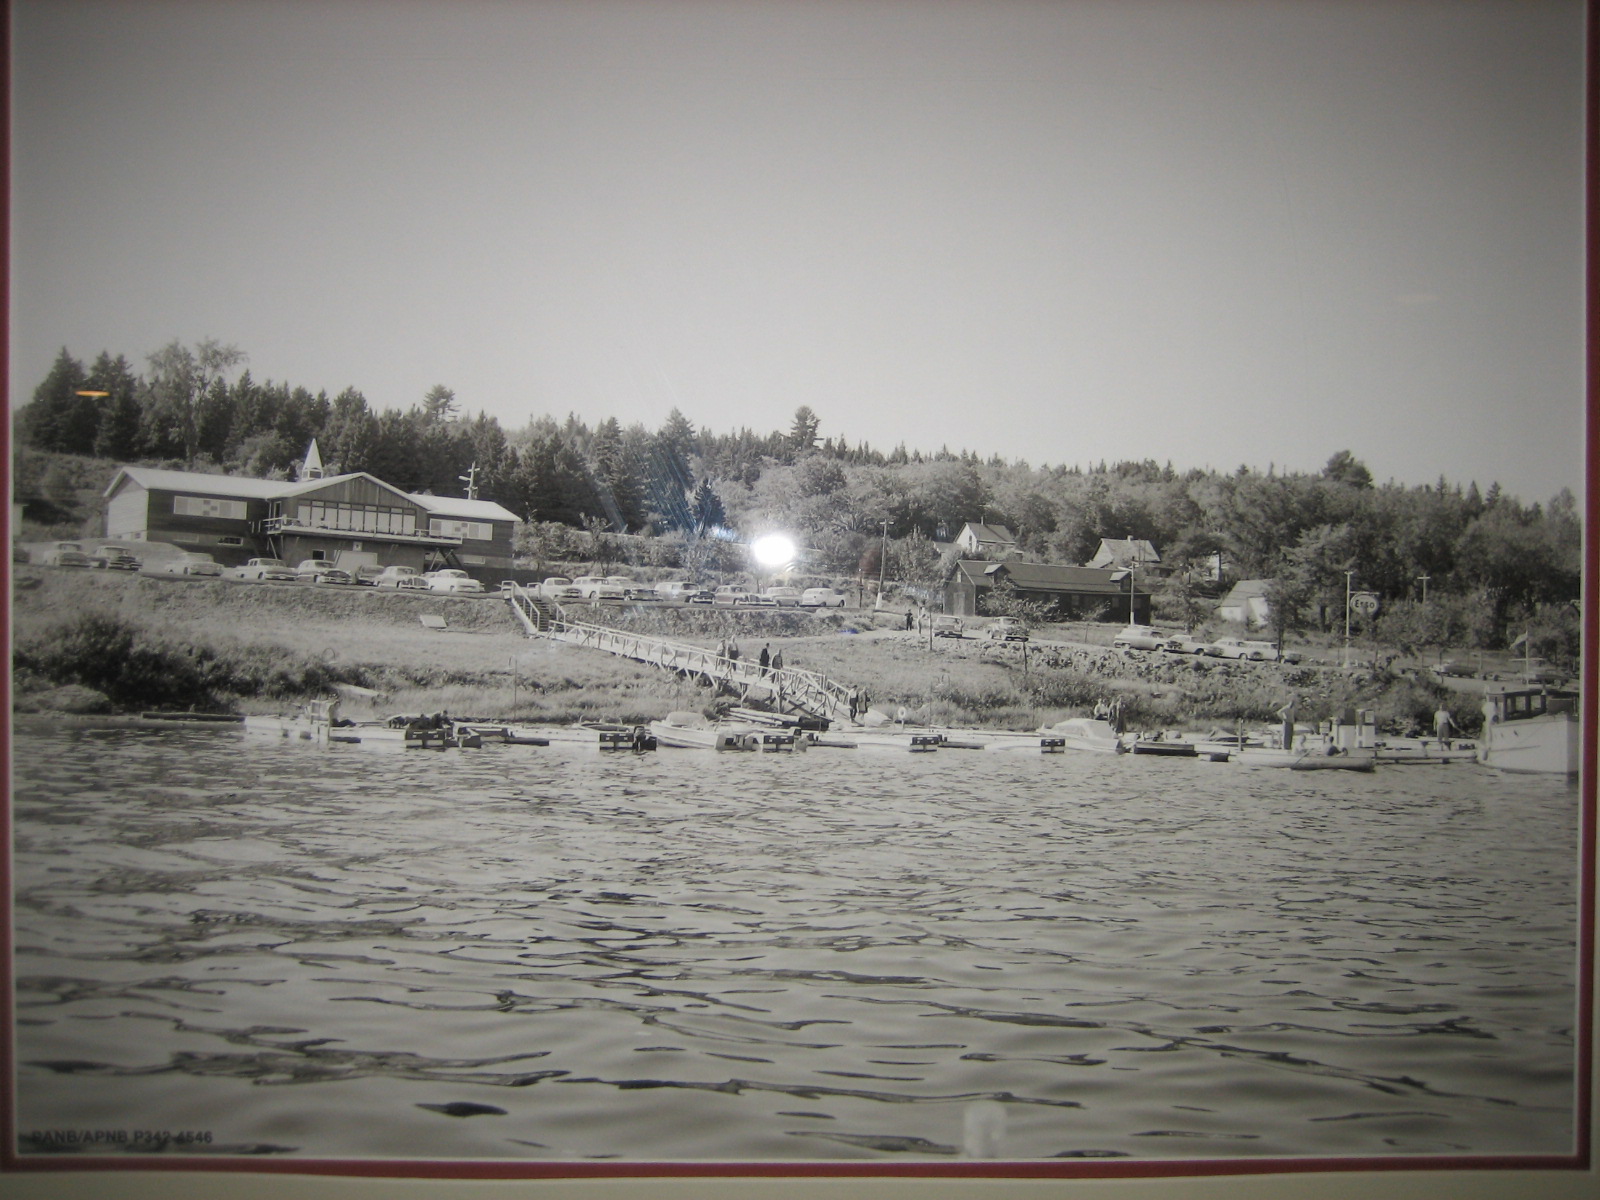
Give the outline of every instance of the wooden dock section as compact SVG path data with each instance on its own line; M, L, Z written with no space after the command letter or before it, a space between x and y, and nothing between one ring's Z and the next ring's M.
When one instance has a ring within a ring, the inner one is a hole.
M767 700L779 711L795 712L835 723L850 723L849 688L815 672L795 668L763 669L758 662L721 656L703 647L571 620L561 607L518 585L508 594L508 602L527 635L599 650L672 671L686 678L697 678L708 685L729 688L743 700Z

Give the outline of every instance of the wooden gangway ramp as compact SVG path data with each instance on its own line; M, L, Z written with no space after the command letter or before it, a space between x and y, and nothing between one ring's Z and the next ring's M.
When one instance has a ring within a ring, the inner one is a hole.
M796 712L837 723L851 722L848 687L812 671L787 667L763 669L758 662L721 656L703 647L571 620L562 607L519 585L508 591L510 607L527 635L600 650L735 690L745 700L769 700L778 711Z

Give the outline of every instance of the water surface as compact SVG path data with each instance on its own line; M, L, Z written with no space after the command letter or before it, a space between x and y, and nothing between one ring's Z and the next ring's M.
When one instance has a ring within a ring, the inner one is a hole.
M230 731L17 733L15 794L18 1119L24 1153L135 1151L335 1158L949 1161L966 1154L1032 1159L1571 1153L1578 793L1559 780L1501 777L1467 764L1304 774L1171 759L821 750L798 756L509 747L442 753L280 743Z

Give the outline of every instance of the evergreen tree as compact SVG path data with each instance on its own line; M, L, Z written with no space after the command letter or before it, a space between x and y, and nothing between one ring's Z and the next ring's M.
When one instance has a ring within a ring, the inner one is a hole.
M39 449L63 453L91 453L96 430L83 428L84 417L93 415L93 399L86 410L77 392L87 389L87 379L82 365L63 346L46 378L35 389L31 403L19 415L20 430L25 441Z

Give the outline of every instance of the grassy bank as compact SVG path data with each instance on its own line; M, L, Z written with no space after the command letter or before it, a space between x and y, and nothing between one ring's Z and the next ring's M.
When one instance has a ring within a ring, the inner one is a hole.
M256 585L24 567L17 568L13 603L15 706L20 710L128 711L152 707L272 712L300 699L341 688L353 716L439 710L491 719L554 722L585 720L643 721L676 709L704 709L718 700L708 689L602 653L525 638L500 601L297 585ZM808 668L862 689L875 706L941 723L1026 728L1090 708L1096 700L1121 698L1134 728L1173 727L1268 720L1294 694L1302 720L1317 719L1346 704L1377 709L1380 720L1397 727L1427 719L1444 694L1435 684L1394 676L1156 656L1138 662L1109 651L1110 627L1042 628L1028 652L971 638L934 640L905 631L899 614L862 612L731 611L642 607L582 610L586 618L708 647L733 637L749 657L768 644L789 666ZM450 631L426 630L421 615L442 616ZM1082 643L1070 649L1043 644L1057 638ZM1458 717L1471 720L1470 706L1455 705Z

